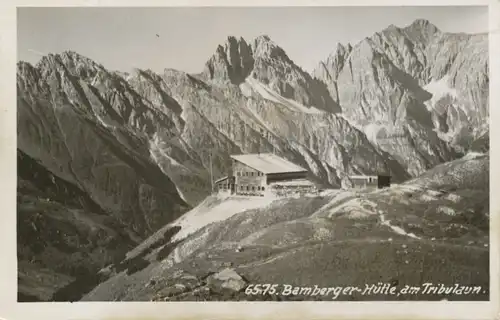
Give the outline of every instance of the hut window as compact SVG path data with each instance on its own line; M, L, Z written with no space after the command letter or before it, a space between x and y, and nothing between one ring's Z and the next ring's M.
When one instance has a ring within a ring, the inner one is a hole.
M249 191L249 186L246 186L246 191Z
M252 186L252 191L255 191L255 186Z
M261 187L261 190L264 191L265 189L265 187Z

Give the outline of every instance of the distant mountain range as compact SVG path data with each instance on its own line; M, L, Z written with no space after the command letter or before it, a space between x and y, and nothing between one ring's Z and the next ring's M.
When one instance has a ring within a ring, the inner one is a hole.
M50 300L55 291L83 275L93 276L98 269L122 259L124 254L159 229L199 204L209 195L211 186L209 160L212 155L215 180L224 175L230 163L230 153L274 152L310 170L318 182L330 189L350 185L348 174L390 172L396 183L416 177L439 164L457 159L472 151L487 152L489 148L488 109L488 39L486 34L471 35L444 33L427 20L417 20L403 29L392 25L355 44L341 44L310 74L294 63L282 48L264 34L249 42L242 38L230 37L214 51L199 74L190 74L167 68L161 75L148 70L135 70L132 74L107 70L104 66L71 51L45 56L34 66L22 61L17 64L18 156L18 228L19 288L23 299Z

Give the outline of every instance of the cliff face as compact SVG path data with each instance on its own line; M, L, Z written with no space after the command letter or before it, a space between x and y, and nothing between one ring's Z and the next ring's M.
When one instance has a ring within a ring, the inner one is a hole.
M392 26L365 39L353 47L340 45L332 55L315 70L315 76L327 83L331 93L342 107L343 114L354 124L370 136L370 140L392 155L402 154L411 173L416 174L442 160L456 157L455 153L467 151L471 142L487 132L488 114L488 35L472 35L443 33L426 20L418 20L404 28Z
M45 270L47 279L46 292L34 294L40 299L49 299L54 290L74 281L75 275L71 268L83 263L89 275L201 202L210 192L210 171L215 179L225 175L230 164L230 153L274 152L310 170L317 181L327 187L349 186L348 174L390 172L395 183L414 177L441 163L455 159L470 150L488 151L488 56L486 35L445 34L427 21L418 20L403 29L392 25L357 44L339 44L329 57L310 75L294 63L282 48L267 36L260 36L251 41L229 37L225 43L217 47L200 74L194 75L170 69L158 74L148 70L136 70L130 74L110 71L103 66L74 52L47 55L35 66L22 62L18 62L17 77L18 100L19 228L25 231L20 242L23 289L29 295L35 287L29 275ZM53 263L76 253L90 258L67 259L69 265L61 269ZM83 250L79 245L88 235L91 239ZM56 216L49 214L46 208L54 208ZM54 259L42 258L52 251ZM39 243L33 239L45 239Z

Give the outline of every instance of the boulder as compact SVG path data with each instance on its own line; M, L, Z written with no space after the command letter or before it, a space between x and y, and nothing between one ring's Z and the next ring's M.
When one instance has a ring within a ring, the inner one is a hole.
M210 276L207 280L208 284L212 285L233 291L239 291L246 287L247 283L233 268L227 268L215 274Z

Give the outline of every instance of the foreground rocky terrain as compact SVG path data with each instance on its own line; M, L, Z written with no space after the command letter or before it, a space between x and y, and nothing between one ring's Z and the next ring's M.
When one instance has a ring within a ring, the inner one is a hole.
M233 199L219 200L210 198L210 172L212 167L214 180L224 175L230 163L230 153L274 152L308 169L312 178L326 190L350 186L349 174L388 172L397 184L428 174L438 165L459 159L471 151L487 153L489 149L488 112L488 35L447 34L423 19L405 27L391 26L366 38L357 44L340 44L311 74L296 65L283 48L264 35L252 40L230 37L217 48L198 75L170 69L157 73L147 70L135 70L130 73L109 70L97 62L71 51L44 56L36 66L20 61L17 66L18 112L18 244L20 300L77 300L110 275L97 272L107 266L115 266L111 274L127 270L131 252L138 252L139 267L151 264L140 249L148 245L151 235L161 238L148 255L160 250L162 259L167 257L179 239L211 219L202 216L207 205L213 206L219 201L227 208L241 207L259 211L258 206L271 204L242 200L245 206ZM312 199L288 200L272 204L287 212L287 206L305 207L303 219L338 198L346 196L345 192L340 195L333 193ZM304 223L306 229L322 225L321 237L345 223L325 224L321 216ZM186 219L177 234L174 228L164 236L155 232L179 219ZM385 202L388 194L365 195L374 203ZM377 233L377 225L364 221L365 227ZM197 218L189 220L183 214L198 211ZM105 299L119 299L114 295L93 295ZM269 225L257 227L262 233ZM296 243L308 242L298 236ZM377 206L398 207L395 203ZM403 223L403 216L392 223Z

